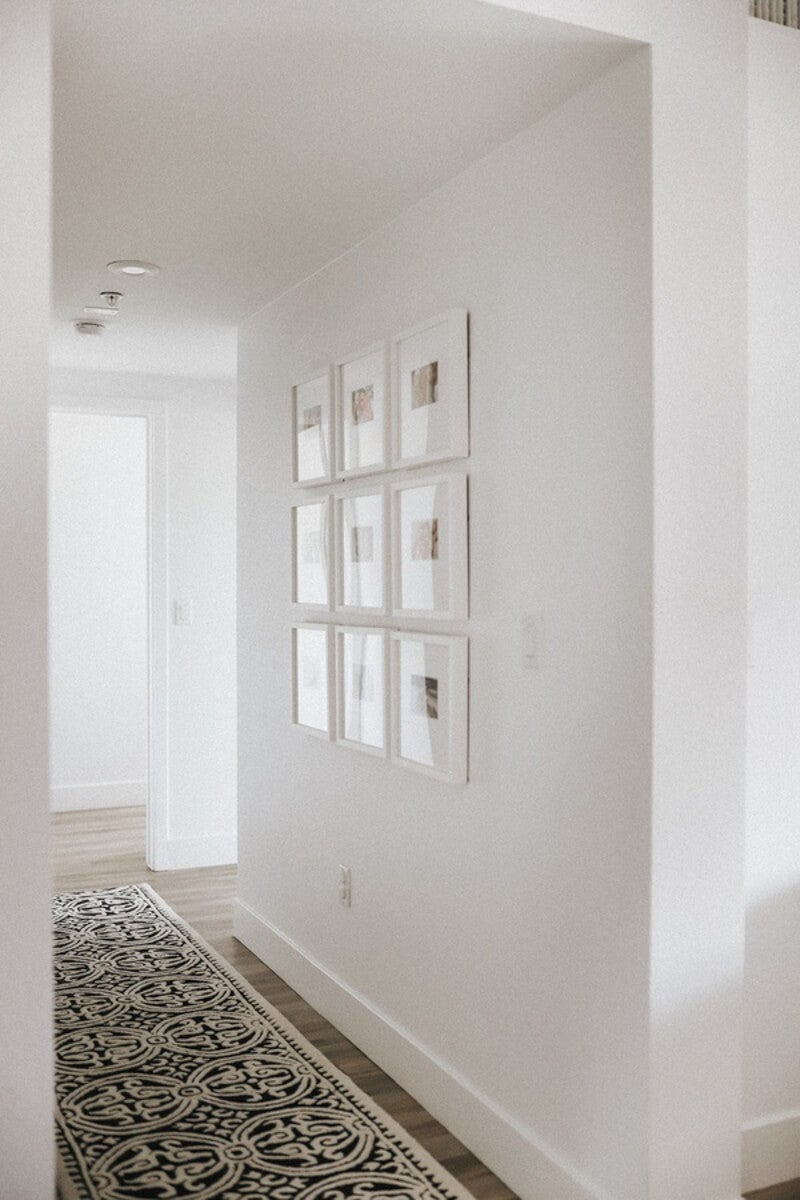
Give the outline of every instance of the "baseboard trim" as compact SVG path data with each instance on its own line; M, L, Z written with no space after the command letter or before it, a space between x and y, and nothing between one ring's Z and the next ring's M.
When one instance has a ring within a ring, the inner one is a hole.
M237 860L237 838L235 833L191 838L168 838L159 848L156 861L151 864L154 871L187 869L235 864Z
M121 807L140 807L145 805L147 800L147 780L121 781L58 786L50 788L50 803L51 811L60 812Z
M600 1189L478 1089L342 981L242 900L234 901L234 930L236 938L271 968L417 1100L524 1200L547 1196L549 1200L613 1200L606 1192Z
M760 1190L785 1181L800 1178L800 1109L773 1115L765 1120L746 1124L743 1130L743 1168L744 1190L748 1192Z

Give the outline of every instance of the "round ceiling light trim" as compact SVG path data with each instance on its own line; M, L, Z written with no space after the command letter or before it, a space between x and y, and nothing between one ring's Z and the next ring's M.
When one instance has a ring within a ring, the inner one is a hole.
M160 271L160 267L153 263L140 260L114 260L107 264L108 270L116 274L122 274L130 276L154 275Z
M102 322L94 320L74 320L74 327L79 334L97 336L101 335L106 326Z

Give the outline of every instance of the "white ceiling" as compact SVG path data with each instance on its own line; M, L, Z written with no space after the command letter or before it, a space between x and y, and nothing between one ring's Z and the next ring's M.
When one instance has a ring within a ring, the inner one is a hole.
M216 374L234 372L236 323L318 269L607 69L627 51L627 43L473 0L56 0L54 86L54 361L61 365ZM101 339L79 337L69 323L108 286L125 292L120 315ZM104 264L116 258L144 258L162 265L154 278L128 279L109 275Z

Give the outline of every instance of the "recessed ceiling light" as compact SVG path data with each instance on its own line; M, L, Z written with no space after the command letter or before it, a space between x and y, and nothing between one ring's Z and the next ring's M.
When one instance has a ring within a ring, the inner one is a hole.
M96 336L101 334L105 327L103 323L99 321L87 320L75 320L74 327L79 334Z
M115 260L107 264L108 269L114 273L119 273L132 276L147 275L152 275L158 273L160 269L159 265L139 260Z
M95 318L100 318L104 319L108 317L115 317L119 315L119 309L96 306L85 306L83 311L87 316Z

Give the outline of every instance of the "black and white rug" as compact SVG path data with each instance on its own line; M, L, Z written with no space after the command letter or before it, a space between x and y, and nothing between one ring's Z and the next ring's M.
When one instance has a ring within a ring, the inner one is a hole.
M59 895L55 900L57 1135L63 1200L378 1200L470 1200L467 1193L432 1158L323 1057L145 885Z

